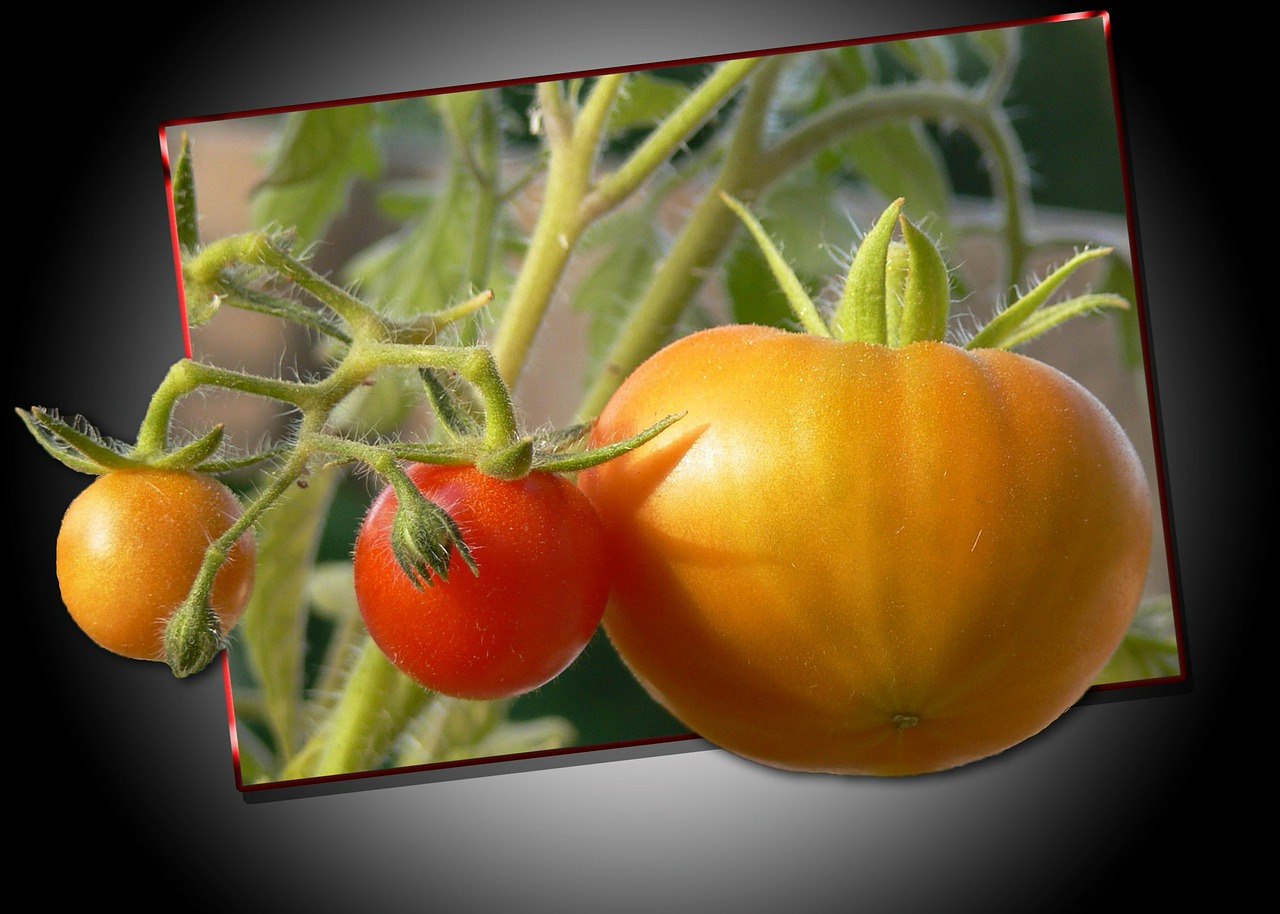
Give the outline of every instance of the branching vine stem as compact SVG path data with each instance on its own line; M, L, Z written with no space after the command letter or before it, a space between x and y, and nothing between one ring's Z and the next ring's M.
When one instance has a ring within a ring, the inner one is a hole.
M1016 136L1003 109L981 94L946 84L871 87L837 102L796 125L770 146L764 146L763 126L781 68L787 61L786 56L767 59L753 77L719 173L709 186L613 344L600 373L581 403L579 415L596 415L624 377L665 341L684 309L731 240L739 223L720 197L723 192L747 203L761 195L770 184L835 140L885 122L912 116L960 124L973 136L983 150L1003 212L1003 232L1009 257L1007 271L1011 283L1021 276L1030 247L1024 224L1029 183Z

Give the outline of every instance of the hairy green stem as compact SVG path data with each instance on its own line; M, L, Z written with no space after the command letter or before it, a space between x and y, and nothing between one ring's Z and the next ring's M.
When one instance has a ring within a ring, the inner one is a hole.
M766 58L750 80L719 171L675 239L645 293L631 313L603 363L600 373L582 402L579 415L595 416L624 377L666 340L683 307L701 285L706 274L722 252L738 221L719 194L726 193L747 203L757 197L761 186L756 165L776 84L787 61L785 57Z
M586 227L633 195L726 100L761 64L760 58L722 63L619 167L591 185L591 177L610 105L625 78L622 74L600 79L577 119L553 83L539 86L539 95L550 154L544 201L493 348L502 377L512 384L517 380L549 303L561 279L571 253Z
M286 772L288 777L315 777L369 770L378 766L408 723L433 696L403 676L370 638L366 638L359 657L325 726L315 734Z

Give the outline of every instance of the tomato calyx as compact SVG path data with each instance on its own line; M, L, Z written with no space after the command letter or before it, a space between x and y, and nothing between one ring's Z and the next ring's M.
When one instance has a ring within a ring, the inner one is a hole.
M166 623L163 641L166 661L175 678L184 678L204 670L226 645L226 638L217 615L209 604L207 588L197 587Z
M881 214L859 244L843 282L841 295L830 315L822 314L756 218L738 201L724 193L721 198L735 212L754 237L804 331L817 336L897 347L921 341L946 342L951 314L951 288L949 272L941 251L925 232L902 213L904 198L895 199ZM966 349L990 348L1011 349L1076 316L1107 308L1127 310L1129 303L1123 296L1106 293L1086 293L1049 305L1051 297L1082 264L1112 254L1111 246L1080 250L972 334L957 342Z
M384 474L395 491L397 502L391 525L389 540L395 561L418 590L431 585L434 578L447 581L454 548L473 575L478 573L478 567L458 525L448 511L426 497L398 464L384 469Z
M454 548L472 574L480 573L459 526L446 508L431 501L415 486L404 467L418 464L470 466L485 476L509 482L519 481L532 473L568 474L596 466L641 446L680 418L679 414L666 417L627 439L596 446L588 444L593 421L528 433L517 426L508 388L497 374L487 353L478 352L465 385L459 383L458 373L428 367L419 371L426 397L433 411L442 441L420 442L392 442L375 451L360 451L361 456L396 490L397 504L388 539L397 564L418 589L432 586L436 579L447 581Z
M52 409L34 406L29 411L19 408L15 411L30 433L47 453L72 470L95 476L118 470L137 469L191 470L209 475L216 475L262 462L278 455L282 449L276 448L239 457L230 457L220 452L224 437L224 425L219 423L192 441L158 454L144 452L135 446L103 434L80 415L69 421Z

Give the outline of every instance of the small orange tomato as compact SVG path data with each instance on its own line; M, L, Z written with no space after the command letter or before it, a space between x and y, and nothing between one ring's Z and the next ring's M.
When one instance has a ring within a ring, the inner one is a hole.
M193 471L131 469L110 472L98 477L72 501L64 516L56 545L56 567L62 598L74 621L92 640L108 650L135 659L164 661L164 624L188 595L210 543L224 533L241 516L241 505L233 493L216 479ZM238 538L215 578L209 601L226 633L236 624L247 604L254 583L256 548L251 530Z
M626 380L602 412L594 432L596 443L621 439L674 412L687 414L656 440L578 477L604 526L616 577L603 625L619 654L651 694L698 734L732 752L780 768L852 774L903 775L946 769L997 753L1039 732L1081 697L1124 636L1143 588L1152 533L1148 488L1136 453L1111 414L1084 388L1057 370L1022 355L924 341L895 349L745 325L696 332L657 353Z

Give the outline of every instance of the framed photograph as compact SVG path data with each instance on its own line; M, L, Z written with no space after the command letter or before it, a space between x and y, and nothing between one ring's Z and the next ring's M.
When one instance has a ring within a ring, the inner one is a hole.
M237 785L246 792L509 762L586 761L612 750L660 753L714 745L779 768L852 774L919 774L978 761L1037 733L1074 704L1181 687L1188 674L1161 493L1161 451L1106 14L675 60L172 120L162 130L191 371L169 384L156 417L167 449L209 450L185 465L219 477L247 510L248 582L222 615L224 663ZM778 353L726 368L761 330ZM987 355L1044 368L1058 394ZM1047 425L1035 410L1087 412L1078 424ZM874 369L849 355L870 348L896 359Z

